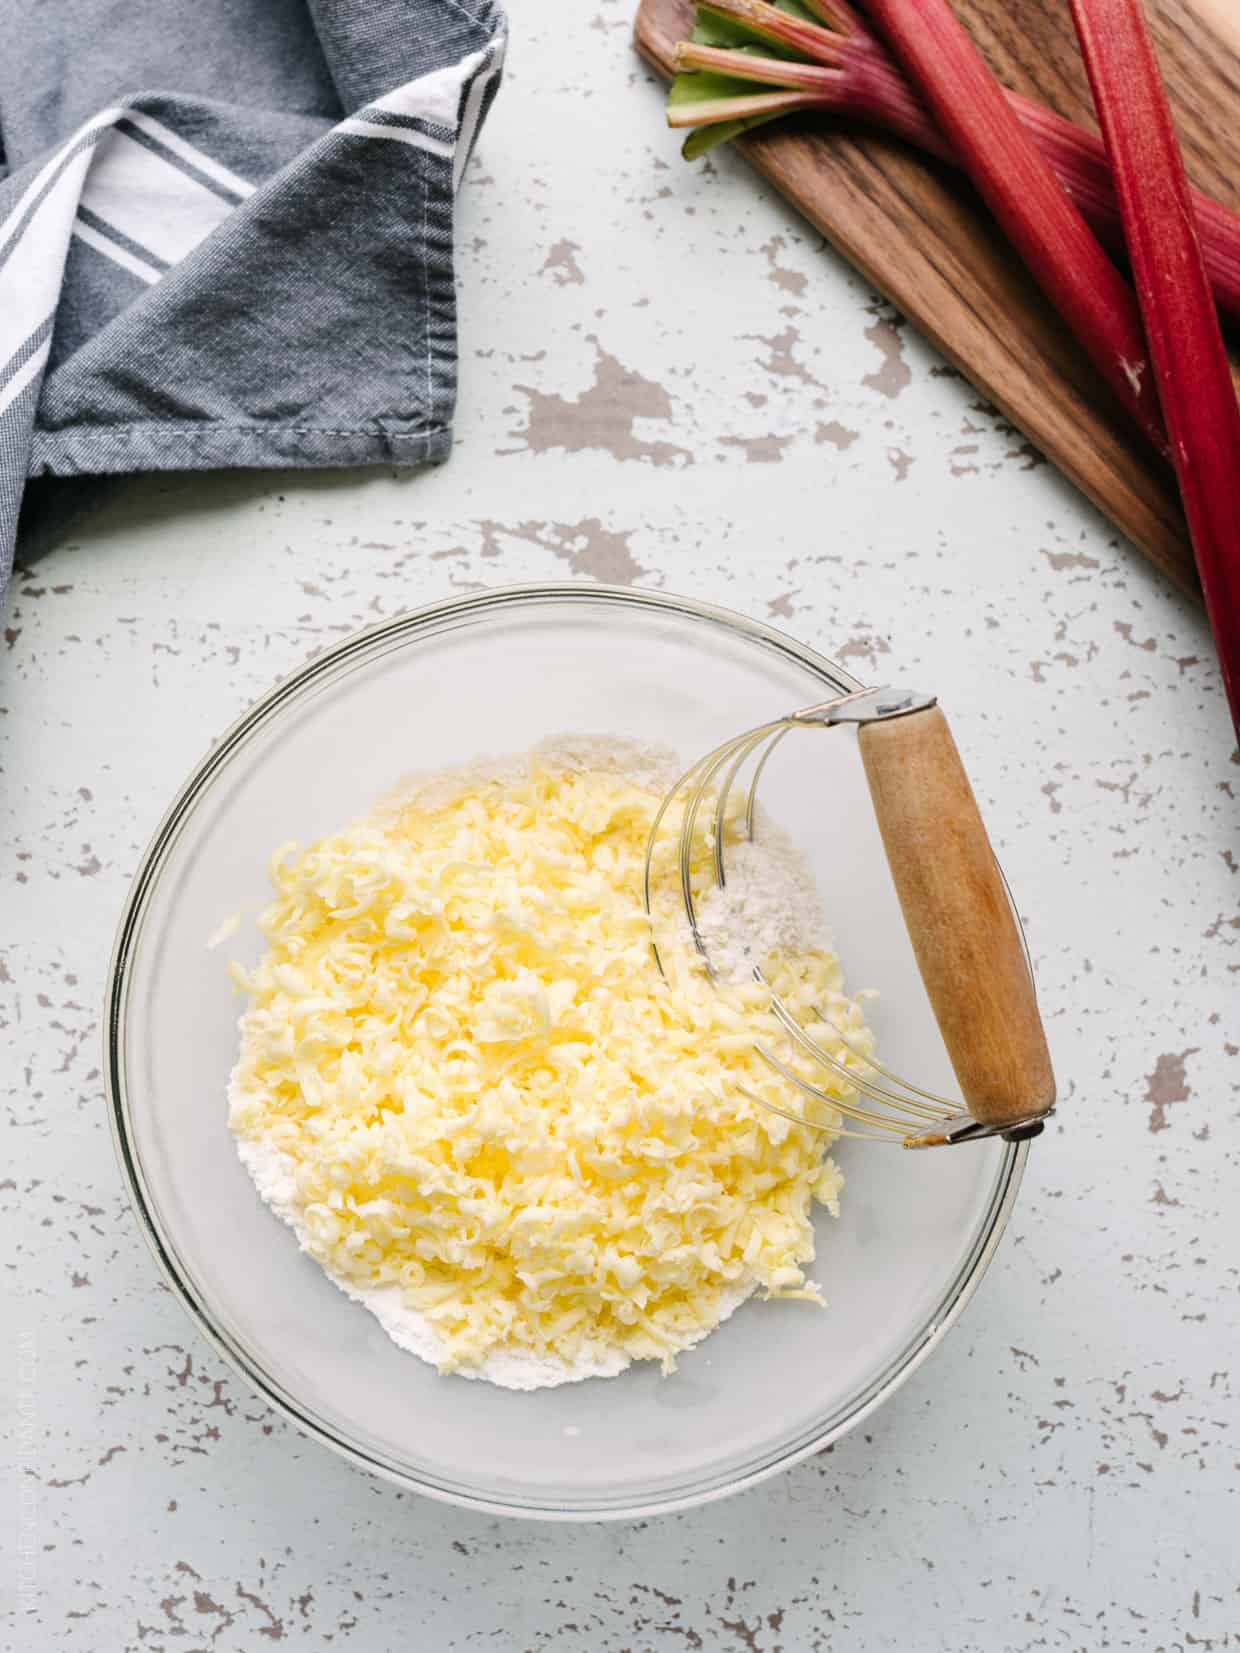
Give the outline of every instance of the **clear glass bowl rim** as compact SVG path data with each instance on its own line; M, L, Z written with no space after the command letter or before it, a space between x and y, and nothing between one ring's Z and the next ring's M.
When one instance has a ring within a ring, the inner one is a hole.
M108 974L104 1010L104 1071L114 1148L141 1231L172 1291L219 1355L268 1404L305 1433L353 1463L401 1487L455 1505L490 1514L547 1520L606 1520L647 1518L717 1500L749 1487L824 1449L867 1418L912 1375L953 1326L979 1285L1003 1235L1020 1189L1029 1143L1005 1144L986 1216L965 1259L934 1310L915 1327L902 1351L855 1397L807 1435L774 1450L737 1473L726 1473L651 1499L602 1504L528 1505L490 1497L468 1488L437 1482L343 1437L269 1377L252 1357L225 1335L178 1263L175 1243L158 1219L134 1141L125 1079L123 1037L129 969L151 893L180 830L200 798L250 736L311 684L332 674L352 657L409 641L448 622L528 603L607 603L674 614L736 632L810 669L834 695L864 687L842 667L773 627L722 607L663 592L593 583L548 582L495 588L422 606L353 633L277 683L226 730L191 773L159 823L138 864L118 926Z

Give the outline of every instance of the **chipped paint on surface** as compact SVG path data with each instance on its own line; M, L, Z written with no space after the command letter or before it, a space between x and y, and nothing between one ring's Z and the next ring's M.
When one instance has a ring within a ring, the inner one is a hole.
M566 238L558 241L549 251L541 269L541 273L551 275L558 286L584 285L585 279L576 256L582 251L578 243Z
M899 483L905 480L914 462L914 456L899 448L889 448L887 455L887 459L894 475L894 480Z
M881 360L880 366L864 376L863 383L887 398L895 399L907 389L912 379L911 370L904 356L903 319L891 313L881 314L864 331L865 338L878 350Z
M618 460L644 460L658 466L691 464L694 456L687 448L662 438L647 440L635 429L639 420L669 425L675 411L667 388L624 365L593 338L596 355L593 380L585 390L569 397L521 383L513 387L528 400L527 422L508 433L523 442L525 450L533 454L599 452Z
M1145 1099L1151 1106L1149 1130L1154 1134L1167 1129L1169 1124L1166 1113L1167 1107L1189 1101L1192 1094L1187 1081L1186 1060L1197 1053L1196 1047L1184 1051L1159 1055L1153 1072L1148 1076Z
M752 437L724 436L719 439L722 446L738 449L744 456L747 463L778 463L794 440L792 436L777 436L772 433Z
M818 421L815 431L815 441L821 444L826 443L840 451L846 451L858 438L860 433L845 426L836 420Z
M630 544L633 533L608 529L596 516L574 523L527 521L509 525L487 520L480 524L483 542L480 556L499 558L504 556L504 540L516 540L547 549L575 572L608 584L632 584L649 572L634 557Z
M803 271L794 270L781 261L787 246L785 236L775 234L760 249L768 262L768 280L782 292L796 299L805 296L809 283L809 276Z
M801 340L800 330L791 323L774 333L745 335L763 348L758 357L759 369L776 381L789 378L806 385L822 388L818 380L803 360L798 350Z

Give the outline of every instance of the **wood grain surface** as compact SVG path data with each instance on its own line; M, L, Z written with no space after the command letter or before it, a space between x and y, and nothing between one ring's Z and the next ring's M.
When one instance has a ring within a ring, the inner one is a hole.
M892 140L818 118L798 117L739 139L738 147L760 171L1181 589L1197 592L1196 576L1172 472L1147 448L960 176ZM1240 207L1240 11L1237 0L1146 0L1192 181L1230 207ZM1002 81L1097 130L1066 0L956 0L956 9ZM670 74L672 46L692 28L692 0L641 0L635 24L636 47L664 75Z

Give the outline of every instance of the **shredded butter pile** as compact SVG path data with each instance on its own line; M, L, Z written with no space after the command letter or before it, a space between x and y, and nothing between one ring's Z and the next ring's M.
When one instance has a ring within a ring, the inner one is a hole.
M843 1178L822 1150L830 1138L763 1109L743 1091L790 1106L790 1089L753 1050L756 1037L778 1048L764 994L756 987L720 994L681 956L670 987L655 967L641 896L643 852L662 789L649 777L537 753L510 769L444 779L303 850L285 845L271 863L276 897L259 922L269 949L254 971L231 967L249 1000L231 1093L231 1127L241 1141L280 1155L302 1246L351 1290L394 1286L434 1329L441 1370L478 1368L499 1349L580 1371L617 1356L673 1363L755 1285L774 1295L818 1298L803 1269L814 1255L811 1198L833 1205ZM870 1037L829 953L781 961L780 989L807 1022L826 1003L858 1056L820 1024L816 1031L846 1065L860 1066ZM814 1081L843 1096L848 1082L817 1069Z

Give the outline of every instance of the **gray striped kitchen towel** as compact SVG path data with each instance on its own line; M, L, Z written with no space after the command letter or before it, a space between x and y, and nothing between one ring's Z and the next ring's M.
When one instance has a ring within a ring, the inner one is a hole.
M456 396L453 199L474 140L498 87L505 40L505 16L495 0L54 0L0 0L0 570L0 602L11 566L25 479L221 466L413 464L446 456Z

